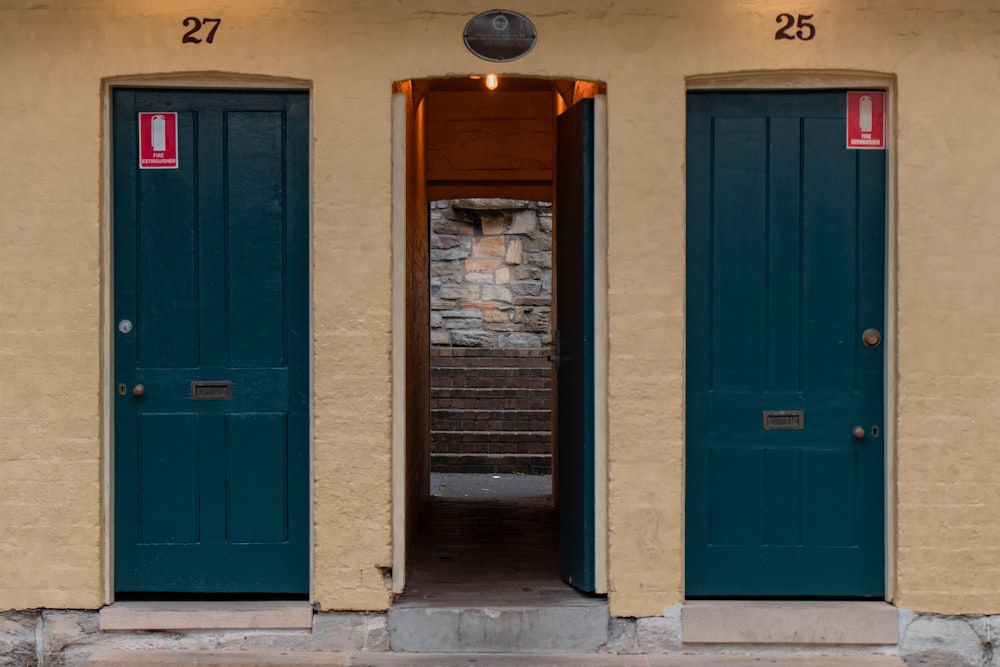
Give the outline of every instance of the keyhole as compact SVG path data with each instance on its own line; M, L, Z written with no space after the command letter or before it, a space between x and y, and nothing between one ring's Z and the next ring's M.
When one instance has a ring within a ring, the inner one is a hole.
M872 438L873 437L878 437L879 433L879 429L878 426L872 426L871 431Z
M124 384L119 384L117 388L119 394L124 396L126 393L126 385Z

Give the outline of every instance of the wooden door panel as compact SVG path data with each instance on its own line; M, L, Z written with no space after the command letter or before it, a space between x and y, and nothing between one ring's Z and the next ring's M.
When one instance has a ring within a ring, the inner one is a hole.
M560 568L563 579L580 590L595 591L595 449L594 282L594 116L593 99L580 102L559 117L555 235L555 291L559 364L556 371L558 491L558 507L560 523Z
M114 91L114 189L115 322L130 321L134 328L115 332L115 587L118 592L211 594L246 593L303 594L308 592L308 96L304 93L132 90ZM139 170L137 164L139 111L178 113L178 168ZM132 393L137 384L146 389L141 396Z
M883 350L863 346L862 331L884 326L884 152L846 150L845 92L809 93L691 93L688 98L686 587L689 596L792 596L881 597L884 593L884 439L869 432L883 421ZM852 436L852 428L862 423L869 434L859 441Z

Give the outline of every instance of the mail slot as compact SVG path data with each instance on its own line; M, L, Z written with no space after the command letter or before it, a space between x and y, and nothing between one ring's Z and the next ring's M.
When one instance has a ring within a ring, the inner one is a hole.
M232 400L232 381L191 381L191 396L192 400Z
M763 430L800 430L804 429L804 411L763 411Z

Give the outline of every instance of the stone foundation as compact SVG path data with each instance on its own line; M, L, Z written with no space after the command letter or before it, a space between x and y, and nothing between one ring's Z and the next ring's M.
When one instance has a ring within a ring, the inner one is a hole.
M100 632L97 611L63 610L0 611L0 667L84 667L87 658L99 648L131 649L315 651L330 652L363 651L378 652L392 650L385 613L315 613L311 631L263 631ZM892 646L792 645L691 645L682 642L680 605L666 609L664 617L610 618L607 639L597 652L608 654L687 654L834 655L898 655L911 667L1000 667L1000 655L994 656L995 647L1000 643L1000 616L946 616L900 611L900 644Z

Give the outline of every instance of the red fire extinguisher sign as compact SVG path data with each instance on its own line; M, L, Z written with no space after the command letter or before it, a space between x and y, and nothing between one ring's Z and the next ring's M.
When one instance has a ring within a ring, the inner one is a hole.
M849 91L847 95L847 149L885 149L885 93L880 91Z
M177 112L139 112L139 169L178 169L177 120Z

